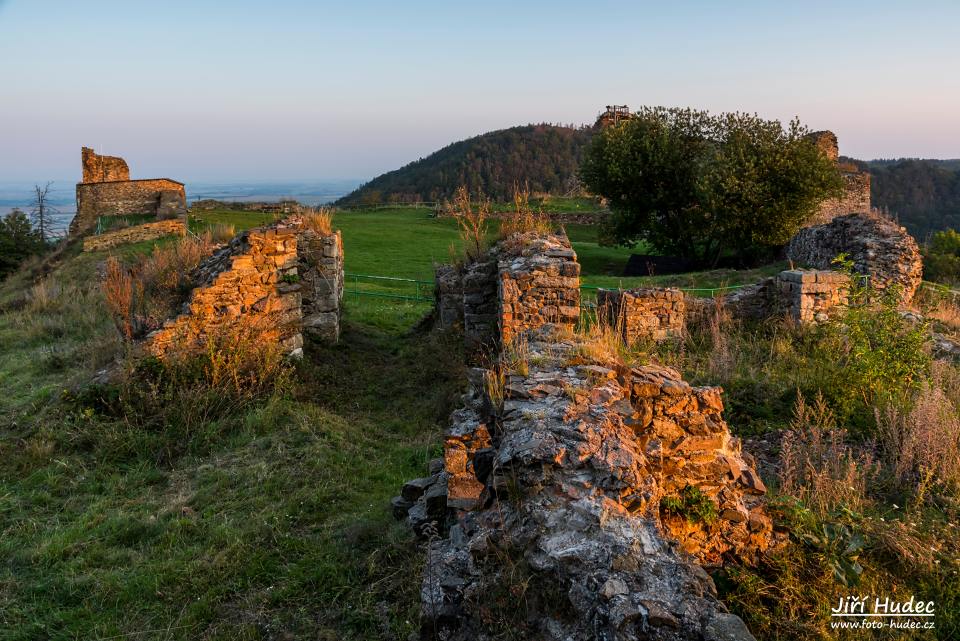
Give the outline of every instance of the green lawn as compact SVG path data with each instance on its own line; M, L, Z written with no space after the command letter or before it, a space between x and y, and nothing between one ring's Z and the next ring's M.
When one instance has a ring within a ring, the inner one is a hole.
M342 231L345 254L345 268L348 273L396 277L432 281L435 264L450 262L452 251L455 256L461 245L457 222L449 218L435 218L430 208L404 208L337 212L333 220L334 226ZM784 268L781 263L753 270L717 270L670 276L638 277L623 277L622 273L630 254L642 250L600 246L596 226L571 224L566 229L582 267L582 281L585 286L618 287L629 288L648 285L694 288L710 288L753 283ZM203 213L190 224L196 229L212 224L233 224L238 230L272 221L274 215L248 212L213 211ZM347 287L416 295L416 286L409 284L382 284L378 287L361 279L358 285L349 282ZM711 292L697 292L707 296Z

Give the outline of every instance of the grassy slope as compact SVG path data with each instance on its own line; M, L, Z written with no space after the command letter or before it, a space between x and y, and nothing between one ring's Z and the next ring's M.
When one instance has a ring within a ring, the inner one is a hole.
M420 553L404 527L394 524L385 505L404 479L422 474L427 460L437 453L444 419L462 385L458 345L439 337L407 334L427 305L372 298L347 297L344 340L338 347L310 349L292 388L252 409L201 426L185 443L171 444L163 432L147 434L120 421L88 414L58 400L62 391L85 379L121 349L95 289L97 269L105 254L79 255L75 247L43 288L32 290L24 272L0 285L0 577L0 639L154 638L159 639L405 639L415 624ZM728 367L722 350L692 344L677 354L661 354L698 380L725 384L734 429L746 426L758 432L785 426L795 389L818 382L819 363L830 356L806 354L806 340L774 333L747 337ZM428 279L458 235L454 221L428 218L426 211L404 210L338 214L334 223L344 231L348 271ZM628 251L599 247L591 229L573 226L568 230L583 263L586 283L613 285ZM642 280L701 285L752 282L760 272L716 273ZM241 227L264 222L260 214L205 214L209 222L231 222ZM942 595L944 608L956 603L955 593L942 585L922 592ZM158 453L172 444L180 454L169 460ZM149 244L123 248L126 255L149 250Z
M61 392L119 352L114 331L95 292L96 270L103 254L73 256L51 275L39 301L15 278L0 289L7 310L0 315L2 399L0 411L0 639L160 638L164 639L355 638L405 638L415 622L417 550L404 527L393 524L386 503L405 479L421 474L437 447L442 422L460 388L458 347L438 337L402 336L369 319L368 309L347 309L343 342L337 347L313 349L300 368L297 385L259 407L203 426L172 461L158 462L164 434L144 434L120 421L84 413L58 401ZM52 283L75 282L58 293Z

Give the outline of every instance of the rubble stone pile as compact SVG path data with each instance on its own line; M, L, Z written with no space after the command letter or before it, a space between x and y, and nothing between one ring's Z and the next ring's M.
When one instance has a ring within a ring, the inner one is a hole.
M834 218L830 223L801 229L790 241L787 248L787 257L799 265L819 269L830 269L835 258L842 253L852 261L854 271L869 278L870 286L879 290L884 290L892 286L898 287L901 301L908 305L922 281L922 260L917 243L903 227L878 215L851 214Z

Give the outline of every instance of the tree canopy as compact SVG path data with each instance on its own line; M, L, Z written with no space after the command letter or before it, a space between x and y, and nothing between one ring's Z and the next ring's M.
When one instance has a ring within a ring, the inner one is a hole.
M17 209L15 209L0 219L0 278L4 277L16 269L25 258L43 251L45 244L38 230L34 228L26 214Z
M630 119L603 129L589 146L580 172L587 189L610 200L611 215L604 231L613 242L630 247L643 240L662 252L714 262L727 252L742 256L762 252L785 243L826 197L840 194L843 183L836 164L824 155L806 135L810 132L794 119L787 127L743 112L712 115L701 110L654 108L643 108Z

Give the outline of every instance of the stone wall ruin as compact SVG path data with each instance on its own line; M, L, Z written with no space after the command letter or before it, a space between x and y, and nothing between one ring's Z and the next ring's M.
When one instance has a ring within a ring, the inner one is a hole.
M644 340L661 341L681 337L684 331L686 310L685 295L679 288L639 288L632 290L613 290L601 289L597 290L597 300L598 316L603 319L619 332L628 345Z
M852 214L834 218L830 223L801 229L790 241L787 247L787 257L797 265L818 269L831 269L835 258L843 253L853 262L853 271L868 277L870 286L882 291L894 286L899 289L899 297L903 304L909 304L922 281L922 261L917 243L904 228L892 221L875 214Z
M163 220L125 228L97 235L86 236L83 240L83 252L107 250L120 245L153 240L172 235L182 236L186 234L186 227L182 220Z
M674 370L651 365L633 367L587 360L578 336L534 313L528 326L512 326L505 337L526 344L526 362L521 368L501 358L498 370L471 369L469 388L445 435L444 458L430 462L430 475L405 484L393 503L394 513L430 541L421 592L422 637L461 641L491 637L506 627L526 637L568 641L592 639L753 639L741 620L727 612L702 566L714 567L730 554L749 561L773 542L772 525L761 502L765 489L752 461L723 421L721 389L687 385ZM531 248L549 253L553 244L524 239L524 260L498 262L500 280L517 281L533 264L548 265L561 256L538 256ZM676 508L692 496L715 518L696 519ZM496 594L509 594L519 583L526 587L526 608L507 595L505 608ZM454 278L442 287L455 293ZM454 306L445 312L456 319Z
M844 163L838 165L844 184L843 193L838 197L825 200L806 224L811 225L818 225L828 223L836 217L853 213L867 213L871 211L871 175L867 172L861 171L854 165ZM829 131L812 132L809 137L826 156L834 162L839 163L839 154L838 143L836 135Z
M303 345L303 334L334 342L338 339L343 278L342 244L339 232L323 235L304 227L301 218L295 217L273 225L242 232L198 266L194 276L197 284L181 314L147 337L145 347L148 352L162 358L172 351L191 351L202 348L211 337L235 331L251 331L260 342L279 344L286 353L298 355Z
M70 234L86 234L96 227L98 218L104 216L146 215L154 216L158 219L185 217L187 212L185 190L183 183L165 178L130 180L127 164L122 158L101 156L86 147L82 148L83 182L76 184L77 212L70 226Z
M576 255L564 233L540 236L530 235L518 236L499 243L478 259L461 266L444 265L437 268L435 281L436 319L441 327L451 327L462 324L466 345L471 349L502 345L527 329L549 323L572 330L579 319L580 298L579 281L580 267L576 260Z

